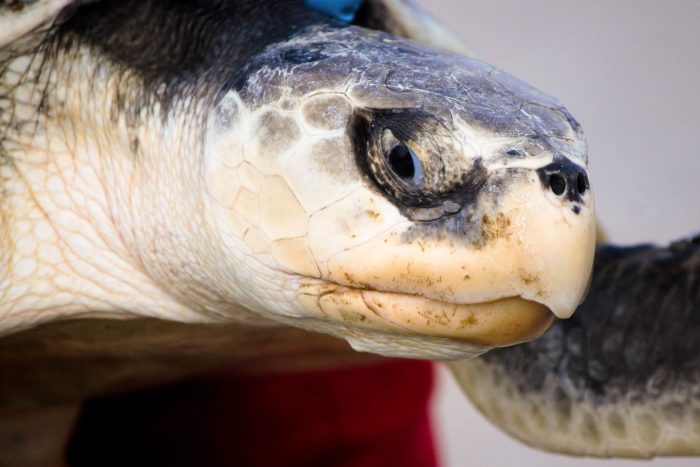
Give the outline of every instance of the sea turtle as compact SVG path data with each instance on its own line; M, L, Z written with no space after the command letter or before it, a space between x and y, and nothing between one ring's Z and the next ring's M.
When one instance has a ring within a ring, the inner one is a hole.
M353 26L322 16L294 0L98 1L44 0L0 4L0 326L2 453L21 452L17 434L47 413L59 413L94 393L152 383L225 364L259 362L264 356L317 354L319 349L339 349L337 341L275 325L286 325L345 338L355 349L384 355L459 360L540 336L556 317L568 318L582 300L589 282L595 243L593 200L586 171L586 146L580 126L557 101L486 63L431 46L466 50L411 4L397 1L366 1ZM608 328L585 311L532 344L491 353L481 360L453 364L460 381L486 414L526 441L556 450L597 455L697 454L699 441L696 373L678 365L680 352L699 348L695 337L681 331L697 321L688 305L685 320L670 321L683 335L669 342L674 386L646 396L635 381L603 385L612 370L575 346L577 339L639 359L638 345L659 327ZM680 274L699 248L687 241L674 250L600 251L598 275L647 260L657 272L667 267ZM680 396L661 416L651 410L620 412L621 400L661 403ZM615 281L595 281L587 304L615 294ZM658 367L651 358L648 366L632 367L641 382ZM606 442L606 426L619 427L620 445ZM635 310L621 305L620 320L628 325ZM637 272L630 277L642 288L649 278ZM515 412L516 394L542 403L523 402ZM676 403L691 404L697 404L679 415ZM385 31L429 43L420 46ZM559 438L545 433L560 427L566 431ZM682 297L698 293L691 283ZM603 337L586 341L591 329Z

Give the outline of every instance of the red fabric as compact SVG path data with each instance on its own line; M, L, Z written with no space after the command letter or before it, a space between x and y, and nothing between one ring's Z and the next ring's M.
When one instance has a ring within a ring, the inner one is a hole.
M425 362L389 360L384 363L352 368L291 374L244 376L233 373L220 373L207 378L122 397L96 400L87 405L70 448L70 465L84 465L253 466L386 467L433 467L437 465L429 418L428 405L433 382L432 366Z

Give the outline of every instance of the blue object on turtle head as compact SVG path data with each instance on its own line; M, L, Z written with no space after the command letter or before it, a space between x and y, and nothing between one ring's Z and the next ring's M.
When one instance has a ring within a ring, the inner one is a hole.
M363 0L305 0L305 4L310 8L324 14L328 15L345 22L350 22L354 19L355 13Z

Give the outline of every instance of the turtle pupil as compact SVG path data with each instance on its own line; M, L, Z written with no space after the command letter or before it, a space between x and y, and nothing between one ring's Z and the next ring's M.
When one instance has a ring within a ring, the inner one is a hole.
M415 173L415 169L413 160L414 158L411 153L409 148L403 144L398 144L389 152L388 160L391 170L399 177L403 179L410 179L414 177Z

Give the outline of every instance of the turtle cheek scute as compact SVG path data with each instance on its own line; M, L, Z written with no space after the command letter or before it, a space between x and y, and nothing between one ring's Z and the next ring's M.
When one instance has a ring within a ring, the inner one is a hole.
M351 113L352 107L347 98L335 93L321 93L305 100L301 107L301 115L306 126L312 131L329 131L342 129L346 125Z
M345 131L351 108L350 102L339 93L319 92L307 97L295 98L293 107L284 110L273 105L254 108L238 99L232 92L228 99L234 103L217 112L217 125L211 133L206 149L211 152L210 188L222 207L228 233L227 238L236 249L243 251L253 264L261 261L270 274L303 280L321 278L325 253L354 244L358 237L347 234L347 226L372 209L362 208L368 201L364 198L358 200L357 195L362 192L362 180L355 163L353 150ZM385 214L377 196L377 202L368 220L375 225L378 218L397 219ZM221 122L232 122L231 114L237 118L227 129L221 127ZM223 112L233 107L235 112ZM350 219L359 205L360 210ZM336 213L331 220L328 213Z

